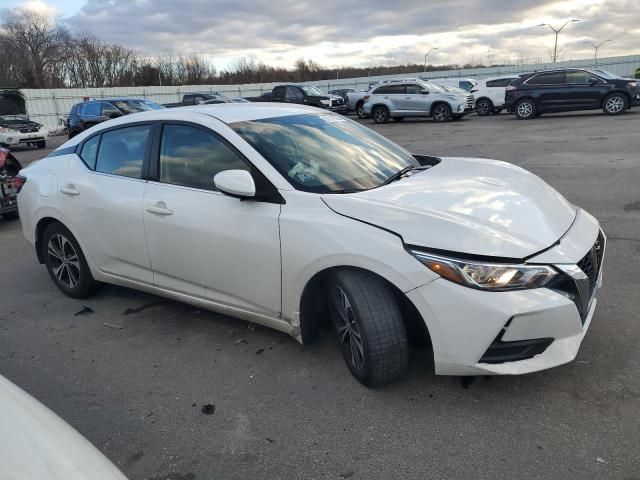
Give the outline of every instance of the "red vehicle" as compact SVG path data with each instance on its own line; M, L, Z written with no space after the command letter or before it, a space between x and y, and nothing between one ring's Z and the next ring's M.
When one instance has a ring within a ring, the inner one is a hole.
M24 182L24 178L19 176L18 174L22 167L16 158L12 155L8 149L0 148L0 214L6 219L13 219L18 218L17 195Z

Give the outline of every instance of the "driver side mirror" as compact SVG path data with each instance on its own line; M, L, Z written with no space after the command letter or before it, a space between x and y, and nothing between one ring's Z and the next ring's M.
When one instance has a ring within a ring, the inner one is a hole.
M601 82L597 79L593 79L589 82L590 86L594 86L599 84Z
M424 95L428 95L430 92L425 90L421 90L420 94Z
M255 183L250 173L245 170L226 170L215 175L213 180L216 188L223 193L230 196L243 199L255 197L256 191Z

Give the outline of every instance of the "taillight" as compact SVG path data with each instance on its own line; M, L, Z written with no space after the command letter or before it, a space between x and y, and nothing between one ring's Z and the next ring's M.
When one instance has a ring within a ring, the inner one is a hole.
M370 95L367 95L363 97L363 100L366 101L370 98Z
M21 175L18 175L14 177L13 182L14 189L16 194L20 192L27 180L27 178Z

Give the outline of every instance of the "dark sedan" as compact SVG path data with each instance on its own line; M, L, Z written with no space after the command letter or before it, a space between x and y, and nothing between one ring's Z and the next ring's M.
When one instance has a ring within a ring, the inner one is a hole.
M601 109L608 115L622 114L633 106L640 105L640 81L623 78L604 70L592 69L564 69L558 70L532 73L524 75L515 80L507 87L505 101L507 110L519 119L527 120L548 112L556 112Z

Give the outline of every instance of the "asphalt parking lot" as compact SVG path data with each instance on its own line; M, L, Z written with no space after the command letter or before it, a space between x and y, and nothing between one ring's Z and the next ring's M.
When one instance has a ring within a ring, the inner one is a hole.
M56 288L22 236L18 222L0 221L0 373L28 391L86 436L131 479L178 480L272 478L319 478L388 479L392 478L539 479L640 479L640 178L640 109L618 117L606 117L600 113L556 114L521 123L507 114L482 118L474 116L446 124L420 120L369 126L414 152L445 156L476 156L510 161L539 175L567 197L599 218L608 237L603 288L595 317L575 362L552 370L519 377L493 377L464 382L459 378L433 376L428 350L413 350L411 370L405 380L375 391L364 388L349 374L331 333L305 348L284 334L157 297L117 287L105 287L93 298L81 301L65 297ZM42 151L24 150L15 154L24 163L39 157ZM212 416L201 413L204 404L216 405ZM78 315L86 305L93 311Z

